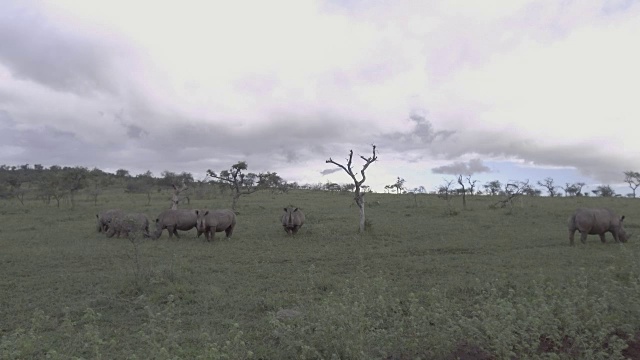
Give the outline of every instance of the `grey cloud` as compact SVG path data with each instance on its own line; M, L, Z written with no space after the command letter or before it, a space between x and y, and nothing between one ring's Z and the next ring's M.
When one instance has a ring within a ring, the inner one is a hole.
M143 137L148 135L148 132L140 127L135 125L127 124L129 125L125 125L125 126L127 130L127 136L132 139L139 139Z
M320 174L324 176L327 175L343 170L340 168L334 168L332 169L327 169L320 171Z
M92 34L84 29L72 28L67 24L56 24L49 20L33 2L20 2L6 1L0 7L0 62L9 68L15 77L30 80L60 91L67 91L82 95L98 91L114 92L115 88L112 78L111 64L113 44L105 44L98 40L98 35Z
M574 167L582 174L593 178L604 183L621 181L623 171L637 167L635 160L630 156L626 158L620 157L614 157L604 148L595 146L587 141L583 143L558 145L542 145L537 141L524 135L508 134L497 132L479 132L470 130L456 134L451 141L441 143L436 149L432 149L434 155L448 159L454 160L466 154L477 154L481 156L514 159L519 159L530 165L543 166L553 166Z
M436 174L449 174L456 175L460 174L465 175L470 175L487 172L491 172L491 169L485 165L483 163L481 159L471 159L468 163L462 162L454 162L453 164L437 167L432 169L432 172Z
M412 154L413 161L418 161L424 156L428 155L429 149L433 147L433 144L439 144L446 141L457 132L450 130L435 130L432 124L426 117L426 115L420 112L415 111L410 114L410 120L415 123L414 129L411 133L398 132L387 134L380 136L376 143L381 145L381 148L389 149L393 151L404 152L408 152L414 150L425 150L423 155Z

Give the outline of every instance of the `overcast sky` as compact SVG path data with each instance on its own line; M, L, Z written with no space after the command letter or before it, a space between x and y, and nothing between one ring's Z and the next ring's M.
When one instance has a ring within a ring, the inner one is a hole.
M582 181L590 185L622 183L624 170L640 171L640 2L631 0L535 1L477 1L455 0L430 1L300 0L241 1L46 1L4 0L0 2L0 165L32 164L95 167L112 172L122 167L135 174L150 170L157 176L164 170L193 173L197 180L209 169L220 171L239 161L247 161L251 172L275 171L285 179L301 183L350 182L349 177L324 160L345 161L351 148L356 155L371 156L371 144L376 144L380 160L368 168L366 182L379 192L400 175L411 189L422 185L429 191L460 173L471 174L482 182L553 178L560 184ZM363 162L353 159L358 171Z

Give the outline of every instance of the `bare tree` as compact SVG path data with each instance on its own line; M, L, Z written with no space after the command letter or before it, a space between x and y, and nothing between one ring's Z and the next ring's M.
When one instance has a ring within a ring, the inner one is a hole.
M500 207L505 208L508 204L511 208L513 204L513 200L522 195L532 194L533 190L529 184L529 180L523 181L514 181L510 182L505 185L504 192L506 196L506 199L501 200L490 206L493 207Z
M461 196L462 194L463 204L463 209L465 210L467 209L466 200L466 189L463 180L463 176L461 175L459 175L457 180L461 187L460 190Z
M353 171L352 166L353 150L350 150L346 166L336 162L331 158L325 162L327 163L331 163L343 169L353 180L355 187L355 195L354 199L359 209L360 215L359 231L362 233L365 229L365 201L364 197L365 193L362 188L365 181L366 180L365 171L369 166L371 164L377 160L376 146L372 145L373 150L371 156L367 158L360 156L365 162L360 172L361 174L361 180L356 179L356 175L359 173Z
M469 174L466 178L469 185L469 193L472 197L474 195L474 191L476 186L476 182L477 184L478 180L471 180L471 174Z
M173 210L177 210L179 205L179 202L183 199L180 197L180 193L187 190L189 188L183 183L181 188L179 188L174 184L172 184L173 190L174 188L173 194L171 198L171 209Z
M232 196L232 210L235 211L236 209L238 199L243 195L248 195L260 189L256 185L256 180L261 176L253 173L244 173L248 168L246 161L241 161L231 166L230 170L222 170L219 175L211 170L207 170L207 176L220 180L230 186L233 192Z
M630 188L632 189L632 197L635 198L636 196L636 190L640 185L640 174L639 172L629 171L625 171L624 173L625 177L624 181L628 183Z
M554 181L552 178L548 177L543 180L543 182L541 181L536 182L541 186L547 189L548 192L550 197L553 197L558 195L557 188L558 188L555 184L554 186Z
M452 206L451 205L451 200L453 197L453 189L451 188L454 180L445 180L445 184L444 185L440 185L437 190L438 197L446 201L447 203L447 207L449 214L449 215L453 215L457 214L457 212L453 210Z

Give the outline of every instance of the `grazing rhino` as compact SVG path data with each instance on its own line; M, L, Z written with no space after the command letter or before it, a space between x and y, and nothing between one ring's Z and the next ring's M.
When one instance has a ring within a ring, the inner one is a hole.
M141 233L145 237L150 237L149 232L149 221L146 215L141 213L122 213L124 214L115 216L108 222L108 229L106 233L107 237L111 238L115 235L118 237L127 237L134 233Z
M124 212L119 209L108 209L110 210L105 210L96 215L97 222L96 226L97 232L107 232L108 228L108 224L114 216L124 215Z
M177 238L181 238L176 230L187 231L197 227L197 217L196 210L180 209L174 210L166 210L159 214L155 221L155 225L156 229L153 234L152 239L158 239L161 235L163 230L167 229L170 239L174 234ZM197 238L203 233L198 230L197 233Z
M294 236L303 225L305 221L305 216L303 212L298 208L288 207L284 209L284 213L281 219L283 227L286 233Z
M605 243L605 232L611 232L616 242L626 242L630 236L626 232L623 226L623 222L625 215L619 218L612 210L605 208L580 208L575 211L568 221L568 225L570 245L574 245L574 236L576 229L581 235L580 239L583 244L586 243L587 234L598 234L602 243Z
M212 241L215 236L215 232L220 232L225 231L228 240L231 236L236 224L236 216L234 212L225 208L224 210L216 210L212 211L208 210L196 210L197 218L197 228L199 232L205 233L207 241Z

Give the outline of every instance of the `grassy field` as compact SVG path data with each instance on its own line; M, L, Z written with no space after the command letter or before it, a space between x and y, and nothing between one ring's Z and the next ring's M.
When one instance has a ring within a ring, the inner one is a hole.
M229 241L219 232L212 244L195 237L195 229L183 234L182 238L169 240L166 231L159 240L106 238L95 230L95 214L100 210L117 207L146 213L151 220L169 205L168 193L156 193L148 206L146 195L131 195L115 188L101 195L97 204L79 197L74 208L63 202L60 208L37 201L0 201L0 358L211 359L407 359L541 358L610 359L632 357L640 324L640 200L621 198L554 198L528 197L517 200L512 208L490 209L499 197L469 197L467 210L463 210L460 197L452 200L456 215L451 215L445 201L430 195L367 194L368 233L358 235L358 212L350 194L295 190L285 194L259 192L240 198L236 230ZM616 244L608 233L606 245L591 235L585 245L569 246L566 221L576 207L607 206L626 216L626 230L635 233L627 244ZM303 208L308 220L295 238L287 236L279 222L282 208L290 204ZM182 208L228 208L232 200L219 194L206 199L192 200Z

